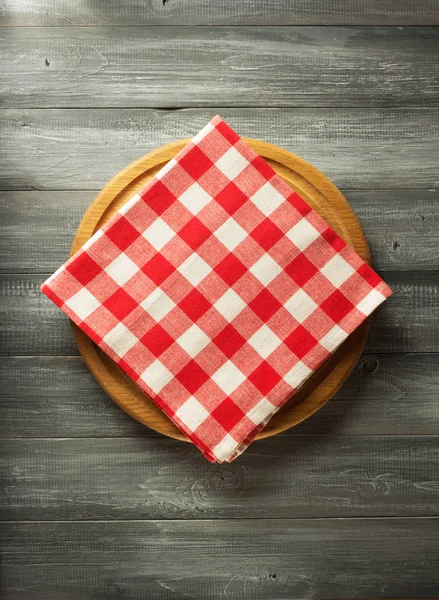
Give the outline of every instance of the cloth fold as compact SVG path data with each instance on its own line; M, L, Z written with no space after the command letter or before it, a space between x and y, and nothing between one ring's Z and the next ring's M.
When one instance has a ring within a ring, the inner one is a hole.
M381 302L392 293L387 285L270 166L245 143L218 115L99 231L42 286L42 291L108 354L167 415L192 440L210 461L231 461L244 451L277 411Z

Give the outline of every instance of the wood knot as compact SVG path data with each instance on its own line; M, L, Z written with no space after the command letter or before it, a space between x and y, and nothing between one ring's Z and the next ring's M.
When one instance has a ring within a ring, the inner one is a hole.
M44 60L46 66L48 67L50 66L50 62L48 58L45 58L45 62Z
M394 251L396 251L401 245L398 241L394 241L392 245Z
M367 357L369 358L364 359L361 364L360 367L360 373L365 375L370 374L376 371L378 367L378 362L375 358L371 357Z

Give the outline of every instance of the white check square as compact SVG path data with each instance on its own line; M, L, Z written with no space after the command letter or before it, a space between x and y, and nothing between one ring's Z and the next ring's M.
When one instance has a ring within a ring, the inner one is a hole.
M246 416L257 425L263 422L267 417L271 417L276 411L277 413L278 408L269 402L266 398L262 398L255 406L246 413Z
M327 351L332 352L348 337L348 334L337 325L334 325L332 329L319 340L320 345L324 347Z
M304 382L313 372L310 368L305 365L302 361L298 361L295 365L283 378L290 386L296 389L300 387Z
M199 184L195 182L179 197L179 201L194 215L198 214L212 199L212 198Z
M83 321L97 309L101 304L86 288L82 288L82 289L72 296L69 300L65 302L66 306L68 307Z
M178 163L175 159L171 159L157 174L155 177L160 180L177 165Z
M134 275L139 271L139 268L126 254L122 253L105 268L105 272L120 286L122 286Z
M320 271L337 289L355 272L354 268L349 265L338 253L328 261Z
M215 165L228 179L232 180L238 176L250 163L240 154L241 153L232 146L228 151L224 153L220 159L216 161Z
M210 414L198 401L197 399L192 396L176 411L176 415L191 432L195 431L205 420Z
M246 303L242 300L240 296L230 288L217 300L214 306L223 317L229 322L230 322L246 307Z
M175 232L170 228L168 224L159 217L144 231L142 235L155 249L159 251L175 236Z
M221 462L229 459L235 450L238 445L238 443L230 434L226 434L223 438L213 449L213 453L216 458Z
M233 251L248 235L246 231L232 218L230 218L222 224L215 232L214 234L219 240L229 251Z
M265 216L269 215L285 201L284 197L267 181L250 199Z
M265 253L257 262L253 264L249 270L265 287L283 270L276 261L274 261L268 253Z
M151 388L154 393L158 394L173 377L173 374L157 359L150 365L149 365L141 375L140 378L147 385Z
M237 389L246 378L240 370L229 360L225 363L213 374L212 379L222 391L229 395Z
M119 357L123 357L138 341L138 338L124 325L120 322L102 339L113 351L117 353Z
M386 299L381 293L374 289L372 289L355 307L364 314L367 315L371 314L375 309L380 304Z
M213 269L197 254L193 252L178 268L178 270L193 286L197 286Z
M287 311L300 323L301 323L317 308L317 304L301 289L300 289L285 302L284 306Z
M211 342L210 338L194 323L190 328L185 331L177 340L177 342L180 346L184 350L193 358Z
M248 341L248 342L255 350L261 356L265 359L281 344L281 340L276 336L268 326L264 324Z
M286 235L293 243L296 247L302 251L306 249L310 244L318 238L320 234L309 222L306 218L303 218L287 232Z
M160 288L156 288L153 292L142 301L140 305L152 318L158 321L167 315L176 305Z

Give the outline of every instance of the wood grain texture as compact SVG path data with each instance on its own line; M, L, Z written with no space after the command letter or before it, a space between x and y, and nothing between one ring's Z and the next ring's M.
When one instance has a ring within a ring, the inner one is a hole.
M0 224L0 273L44 273L55 271L67 258L75 232L84 213L98 192L88 191L53 192L49 191L0 192L0 210L2 217ZM374 267L380 270L437 270L439 263L439 190L417 189L387 190L357 190L347 189L342 191L357 215L364 230L372 253Z
M115 405L95 381L81 357L1 357L0 366L0 438L65 437L157 437L156 433L133 420ZM284 436L309 435L439 435L439 360L435 354L365 354L343 387L328 404L307 421L285 432Z
M16 0L9 2L3 0L0 13L0 26L35 26L108 25L254 25L341 24L370 25L374 24L405 25L439 24L437 4L435 0L344 0L333 2L322 0L241 0L235 3L228 0L217 0L210 2L203 0L130 0L129 9L118 0L106 0L105 5L99 0L89 0L85 2L71 2L67 0Z
M254 137L283 147L308 161L328 176L339 188L350 187L367 189L422 188L439 188L437 161L439 150L439 114L437 110L359 109L221 109L221 116L243 136ZM0 111L2 126L0 130L0 189L13 190L39 189L50 190L101 189L107 180L133 160L166 143L195 134L212 118L216 111L191 109L171 111L128 109L113 110L99 109L25 110L5 109Z
M314 167L302 159L276 146L251 138L243 139L259 156L268 161L280 177L310 205L366 262L370 263L370 251L362 229L351 207L336 186ZM259 439L272 436L298 424L308 418L323 406L338 390L349 375L361 356L370 326L370 317L349 338L295 395L294 399L284 405L255 438ZM113 215L130 201L163 166L185 148L188 143L187 139L174 142L153 151L126 167L107 184L89 207L78 228L71 249L70 256L74 255ZM91 372L110 397L125 411L144 425L172 438L189 441L187 437L139 387L99 349L79 327L73 324L73 333L80 352Z
M439 29L434 28L262 27L189 27L169 28L35 28L3 29L0 41L0 70L3 74L3 107L59 108L146 107L172 108L193 107L328 107L437 106L439 95Z
M241 599L246 597L255 600L289 600L293 598L394 598L435 597L439 584L437 519L371 519L337 520L241 520L200 522L194 523L178 521L161 522L53 523L14 523L1 525L1 544L5 551L3 569L4 600L41 600L58 600L97 599L164 600L193 598L197 600Z
M342 437L332 436L278 436L254 442L235 464L211 465L193 445L166 438L30 439L2 441L3 498L0 502L0 511L4 520L37 520L221 518L278 518L372 516L433 516L437 514L439 445L439 436Z
M394 291L394 295L383 304L373 315L372 325L366 347L367 352L437 352L439 348L439 337L437 327L437 321L439 298L439 272L383 272L382 276ZM0 355L77 355L78 351L71 335L69 321L65 315L40 292L39 286L50 273L45 275L0 275Z

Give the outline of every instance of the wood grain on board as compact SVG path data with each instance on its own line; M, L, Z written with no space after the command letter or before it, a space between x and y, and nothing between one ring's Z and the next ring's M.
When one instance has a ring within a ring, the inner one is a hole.
M41 439L3 440L1 461L5 472L3 483L6 493L0 501L0 511L4 520L49 520L185 518L271 518L379 516L432 516L437 514L439 446L437 436L302 436L276 436L255 442L233 464L211 465L194 445L166 438L115 438Z
M160 108L203 107L358 107L437 106L439 98L439 28L302 27L189 27L168 28L33 28L3 29L0 39L0 70L3 74L3 107L70 107L156 107Z
M114 404L93 378L81 357L32 357L1 357L0 365L0 438L67 437L75 438L90 437L158 437L154 431L143 427ZM287 431L283 435L383 435L439 435L439 360L435 354L365 354L343 387L327 405L305 422Z
M329 25L333 24L342 25L350 24L359 25L414 25L439 24L439 18L436 0L340 0L336 2L321 0L218 0L212 2L201 0L130 0L129 11L121 0L89 0L85 2L72 2L68 0L14 0L14 2L5 2L0 13L0 26L35 26L109 25L113 26L128 25L260 25Z
M231 599L273 600L315 597L326 598L396 598L435 597L439 586L437 519L394 518L390 519L317 519L281 520L173 521L74 523L12 523L0 525L0 543L4 551L4 587L9 590L6 600L75 600L79 598L126 599L132 600L186 598L217 600ZM29 596L16 596L16 590Z
M42 295L39 288L41 284L51 273L36 275L0 275L0 355L62 355L77 355L78 351L71 332L69 320L52 302ZM437 352L439 348L439 335L437 325L437 319L439 304L439 276L437 272L427 271L411 272L382 272L382 276L394 291L394 295L385 302L373 315L372 324L366 347L367 352Z
M0 134L0 190L50 190L101 189L110 178L128 164L161 145L196 134L217 112L244 137L251 137L278 145L303 158L318 168L340 188L389 189L439 187L438 157L439 153L439 111L431 109L344 109L340 108L290 109L196 109L174 110L120 109L6 109L0 110L1 125Z
M0 224L0 273L49 273L56 270L67 258L75 232L83 215L99 191L0 191L0 210L2 217ZM380 270L437 270L439 263L439 190L419 189L369 190L341 189L358 217L366 235L372 254L374 268Z

